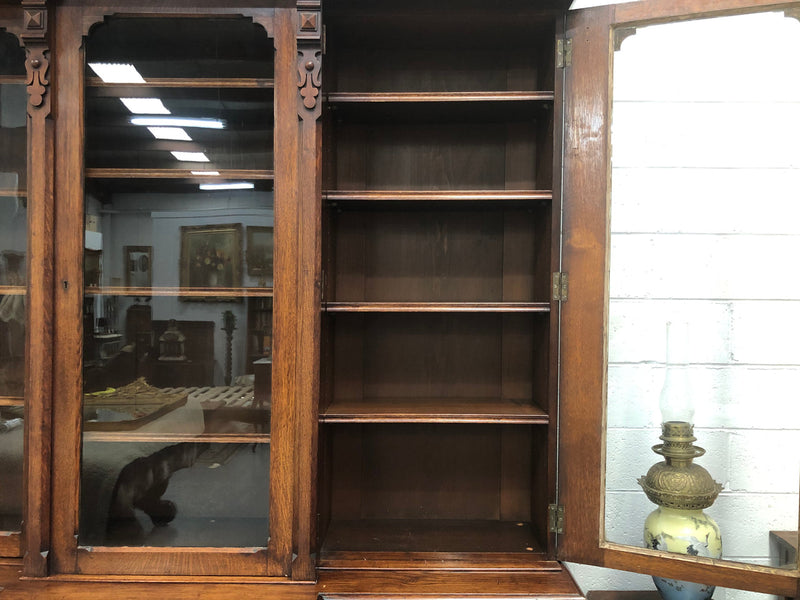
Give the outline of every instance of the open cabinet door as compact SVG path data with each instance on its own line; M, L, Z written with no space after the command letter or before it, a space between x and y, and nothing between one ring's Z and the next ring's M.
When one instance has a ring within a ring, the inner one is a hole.
M800 379L800 355L797 350L800 290L795 277L780 275L800 252L800 218L796 204L800 180L800 95L794 62L800 54L800 4L786 2L656 0L576 11L568 15L565 49L571 53L565 71L563 270L569 275L570 294L562 309L560 405L560 503L564 508L564 530L559 540L558 559L785 596L800 596L797 561L785 566L771 561L781 534L798 530L798 451L800 412L791 397ZM717 520L724 540L721 559L706 556L706 535L684 554L643 547L644 520L655 508L636 481L662 459L650 450L659 441L662 421L692 422L698 445L709 451L699 462L724 489L705 513ZM662 416L659 398L672 394L680 402L692 399L684 417ZM692 341L667 342L667 322L687 331ZM669 383L664 391L665 374L677 364L686 392Z

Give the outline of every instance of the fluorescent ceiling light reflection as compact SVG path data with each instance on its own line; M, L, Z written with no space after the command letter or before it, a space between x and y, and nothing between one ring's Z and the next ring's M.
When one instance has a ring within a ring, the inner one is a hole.
M134 125L145 126L179 127L217 129L223 129L225 126L225 122L218 119L209 119L161 116L148 116L146 117L130 117L130 123Z
M210 162L209 158L202 152L193 152L171 151L171 152L176 159L183 162Z
M104 83L145 83L145 80L132 64L112 63L89 63L89 66Z
M192 175L201 176L218 176L220 175L219 171L211 170L197 170L199 171L192 170L191 173Z
M254 189L254 184L250 182L230 182L226 183L215 183L199 184L199 188L206 191L225 190L235 190Z
M134 114L157 115L167 115L171 114L170 112L159 98L120 98L121 102Z
M187 141L192 141L192 139L184 129L173 127L148 127L147 129L151 132L156 139L164 140Z

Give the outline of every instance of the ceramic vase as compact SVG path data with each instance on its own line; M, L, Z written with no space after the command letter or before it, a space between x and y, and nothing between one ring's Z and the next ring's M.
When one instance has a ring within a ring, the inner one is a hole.
M716 522L701 510L676 509L659 506L646 518L644 530L644 541L647 548L689 555L713 558L720 558L722 554L722 544L720 531ZM665 600L707 600L712 597L715 587L708 585L663 578L653 576L654 583Z

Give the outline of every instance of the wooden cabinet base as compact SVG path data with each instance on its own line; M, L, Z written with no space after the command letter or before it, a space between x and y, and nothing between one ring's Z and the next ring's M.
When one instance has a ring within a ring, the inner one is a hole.
M37 598L43 600L52 598L90 600L145 600L149 598L169 598L173 600L186 600L201 597L205 600L249 598L268 598L272 600L315 600L320 596L329 599L341 599L368 594L374 600L394 598L461 597L513 596L523 600L552 598L579 600L583 597L568 572L557 563L551 563L551 568L524 572L479 571L475 572L431 571L359 570L321 571L317 582L295 583L272 579L198 577L190 581L184 578L152 577L138 581L116 577L67 577L18 580L18 570L11 568L0 570L4 600Z

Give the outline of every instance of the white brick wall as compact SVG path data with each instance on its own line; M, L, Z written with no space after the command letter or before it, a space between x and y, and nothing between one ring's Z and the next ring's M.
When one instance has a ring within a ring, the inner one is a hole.
M664 375L666 320L685 320L692 334L689 379L695 404L695 434L708 453L698 461L726 488L708 513L718 521L723 532L724 559L770 565L769 529L797 529L800 479L800 275L800 78L787 76L800 52L800 22L775 13L647 27L625 41L614 59L614 80L608 395L606 535L610 541L640 546L644 518L654 508L635 483L659 457L649 450L660 434L659 394ZM651 578L570 564L582 589L653 589ZM718 590L714 598L726 600L768 597L734 590Z

